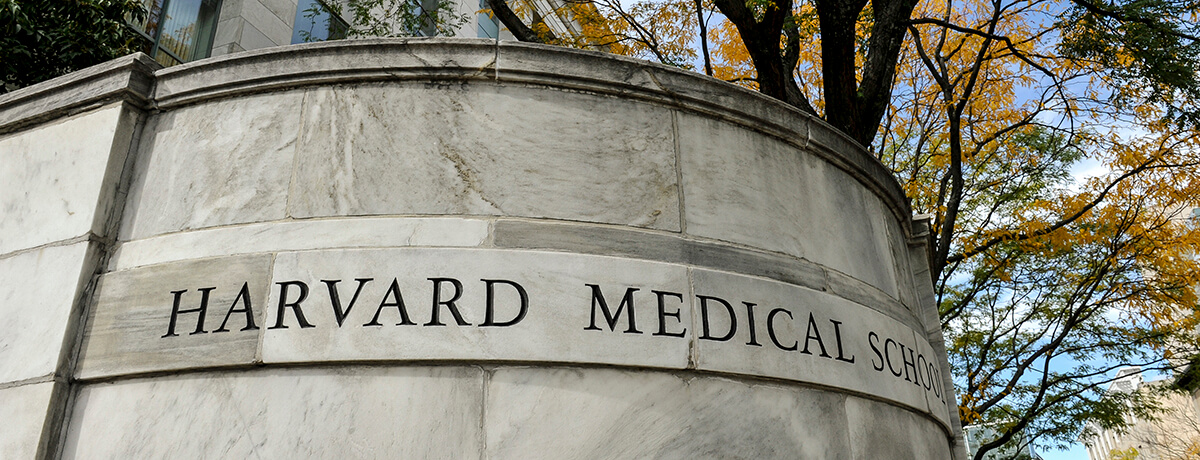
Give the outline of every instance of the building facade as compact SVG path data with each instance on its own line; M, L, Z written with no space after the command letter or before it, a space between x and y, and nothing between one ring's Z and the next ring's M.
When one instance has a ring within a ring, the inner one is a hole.
M1164 411L1151 420L1128 414L1124 415L1128 427L1121 430L1106 429L1090 422L1081 441L1086 447L1090 460L1138 459L1155 460L1186 460L1200 457L1200 420L1197 409L1198 402L1194 394L1173 391L1163 392L1160 400ZM1145 382L1140 367L1127 367L1119 370L1116 379L1109 386L1106 394L1139 392L1150 393L1172 383L1171 378Z
M165 67L208 57L276 46L343 38L353 18L348 12L349 0L143 0L148 15L144 20L131 23L147 42L143 51ZM488 38L513 39L512 35L492 16L486 12L486 0L452 0L453 14L464 19L455 29L453 36L463 38ZM561 10L562 3L556 0L520 2L520 9L538 17L554 32L563 36L577 33L577 27ZM438 36L437 30L426 27L413 35ZM430 11L436 9L436 0L423 0Z

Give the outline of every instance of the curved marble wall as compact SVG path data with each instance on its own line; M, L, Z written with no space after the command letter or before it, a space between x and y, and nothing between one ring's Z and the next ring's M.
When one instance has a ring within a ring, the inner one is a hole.
M0 387L21 404L0 404L1 409L38 422L1 442L47 458L180 457L625 458L950 458L959 456L957 417L924 257L923 229L911 222L906 200L887 171L862 149L826 125L755 93L680 70L592 52L478 40L377 40L322 43L254 51L163 69L136 55L0 98L0 152L16 167L0 170L16 187L4 191L0 273L13 273L1 292L6 314L51 327L15 330L0 359L30 368ZM34 312L16 304L52 294L56 307Z

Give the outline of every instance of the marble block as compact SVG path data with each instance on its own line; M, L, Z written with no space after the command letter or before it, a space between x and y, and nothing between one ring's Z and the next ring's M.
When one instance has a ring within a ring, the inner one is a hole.
M217 366L248 365L255 362L260 330L265 327L263 313L266 303L272 256L265 254L173 263L109 273L101 277L94 306L90 312L77 372L78 378L85 379L145 372ZM199 310L200 306L205 306L202 323Z
M851 450L844 404L847 396L815 389L754 384L712 377L683 377L662 373L596 369L501 368L493 372L488 384L486 418L488 459L554 458L568 460L657 458L661 459L850 459Z
M922 412L930 409L926 394L942 390L940 376L929 367L935 360L926 342L917 338L911 328L880 313L829 294L774 281L696 269L693 274L696 304L693 314L697 324L697 369L789 379L840 388L899 402ZM926 391L918 381L933 385Z
M144 131L121 231L121 240L139 239L182 230L240 223L276 220L284 217L299 124L302 91L249 96L213 102L160 113L150 118Z
M883 222L894 217L853 177L823 160L780 141L724 122L681 112L678 116L680 162L687 234L739 243L804 258L855 277L894 297L898 297L895 270Z
M455 459L480 458L482 439L481 429L482 370L468 367L368 368L325 369L268 369L237 373L193 374L85 385L79 390L62 459L160 458L378 458Z
M118 270L180 260L255 253L333 248L419 246L479 246L487 239L489 223L485 220L456 218L353 218L270 222L175 233L121 243L110 263L111 269Z
M65 246L52 246L0 259L0 315L4 320L0 322L0 383L23 380L51 375L56 371L64 344L65 335L69 329L72 307L81 287L88 281L94 269L94 262L90 261L88 241Z
M0 420L3 420L3 429L0 429L0 457L16 459L30 459L35 458L46 419L55 383L47 382L0 389Z
M946 459L955 458L949 450L950 444L943 427L928 419L894 406L864 399L851 397L847 399L845 406L852 456L856 460L897 459Z
M82 236L93 231L100 234L112 201L110 194L115 190L133 128L132 114L119 103L27 130L0 137L0 255L17 250Z
M690 299L687 272L683 266L605 257L538 252L468 249L380 249L313 251L279 254L276 258L262 349L264 363L286 363L352 360L411 360L536 361L631 365L683 369L689 363ZM306 320L302 323L293 307L281 307L282 282L290 284L284 304L295 304L306 288L308 292L299 310ZM488 285L492 289L493 325L487 325ZM614 319L611 324L603 307L594 307L597 289ZM663 292L663 315L660 329L658 295L652 291ZM630 288L633 308L622 303ZM522 295L526 298L525 315L521 315ZM351 305L360 286L357 302ZM401 316L400 301L406 316Z
M541 217L627 225L676 231L680 228L671 111L615 98L511 85L467 84L388 84L320 88L307 92L296 177L288 212L295 217L378 214L451 214Z

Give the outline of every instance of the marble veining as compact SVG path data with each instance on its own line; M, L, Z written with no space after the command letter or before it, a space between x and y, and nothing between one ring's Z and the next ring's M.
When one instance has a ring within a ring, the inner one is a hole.
M514 86L389 84L322 88L309 91L305 100L305 120L289 213L297 217L376 214L453 214L545 217L619 224L678 231L680 226L670 111L608 98Z
M139 239L166 233L212 226L280 219L284 217L300 115L301 91L243 97L173 110L154 115L146 125L120 236L122 240Z
M65 246L51 246L0 260L0 317L4 318L0 323L0 383L51 375L56 369L77 290L86 282L93 265L88 264L88 241Z
M4 458L21 459L35 458L42 430L46 418L54 383L29 384L10 388L0 389L0 420L4 421L3 429L0 429L0 452Z
M550 451L556 459L620 459L643 458L680 459L706 458L753 459L851 459L844 405L846 396L819 390L748 384L732 380L707 377L682 377L667 374L596 369L503 368L494 372L489 381L486 418L488 459L545 458Z
M84 235L93 229L103 186L110 172L107 167L123 109L119 106L111 106L33 129L0 137L0 189L0 255L14 251ZM124 151L117 156L124 158Z
M82 386L71 419L71 428L62 459L156 458L380 458L457 459L480 458L481 428L482 370L467 367L407 368L273 369L231 373L183 375Z
M376 218L330 219L272 222L208 229L170 234L121 243L110 265L110 269L119 270L174 261L241 254L331 248L420 246L479 246L488 236L488 222L484 220L456 218Z
M201 260L134 269L102 275L97 289L96 302L90 311L76 376L85 379L142 372L251 364L256 356L260 329L248 329L247 314L229 311L249 305L256 328L263 328L272 255L264 254ZM174 330L170 328L177 292L179 301ZM199 309L206 296L208 301L201 326ZM217 332L224 324L226 331ZM200 291L209 288L207 295Z
M688 234L744 244L805 258L855 277L895 297L897 293L893 259L881 222L894 218L853 177L815 156L808 155L785 143L724 122L681 113L678 120L683 192Z

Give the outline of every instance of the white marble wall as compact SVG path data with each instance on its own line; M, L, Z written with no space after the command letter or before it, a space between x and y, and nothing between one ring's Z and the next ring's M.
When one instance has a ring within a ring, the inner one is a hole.
M0 317L5 318L0 324L0 419L4 420L4 429L0 429L0 450L6 458L31 458L44 453L62 415L65 389L79 327L79 311L98 264L103 245L99 240L109 236L112 212L119 204L118 187L135 127L136 113L122 103L116 103L0 135Z
M194 374L86 385L79 394L63 458L380 458L599 459L660 458L853 459L931 459L951 457L945 439L931 421L883 403L812 388L749 382L706 376L688 376L609 369L469 366L465 367L357 367L262 370Z
M634 101L588 94L504 85L439 85L391 83L342 86L256 95L181 108L152 117L144 139L121 239L136 241L173 232L236 224L320 217L395 215L458 215L544 218L630 226L728 242L808 260L868 284L878 295L912 302L911 287L898 276L907 246L893 214L875 193L838 167L779 140L728 123ZM243 113L245 118L223 117L223 113Z
M0 188L0 310L9 321L0 325L0 415L18 422L0 433L0 448L19 457L289 457L522 458L554 456L565 458L949 458L955 415L938 327L915 237L897 189L866 154L819 123L706 79L627 60L521 45L429 41L309 44L282 52L249 53L158 71L149 115L121 103L0 134L0 181L18 186ZM289 20L286 1L227 0L240 19L223 17L222 30ZM485 325L488 280L503 280L492 296L500 321L512 318L521 293L528 296L527 317L508 326ZM620 307L626 291L637 307L609 325L598 314L594 289L601 289L611 311ZM453 316L440 279L462 282Z
M484 397L482 371L476 368L445 367L441 368L364 368L264 370L209 374L192 374L87 385L79 393L72 418L72 426L63 454L63 459L164 458L412 458L447 459L478 458Z
M0 190L0 210L4 211L0 224L0 255L69 239L101 231L112 205L112 194L128 151L128 143L132 128L129 110L117 104L0 137Z
M50 382L43 382L0 389L0 420L5 420L5 427L0 432L0 450L7 458L20 459L32 459L38 453L46 420L51 406L51 397L55 384Z

